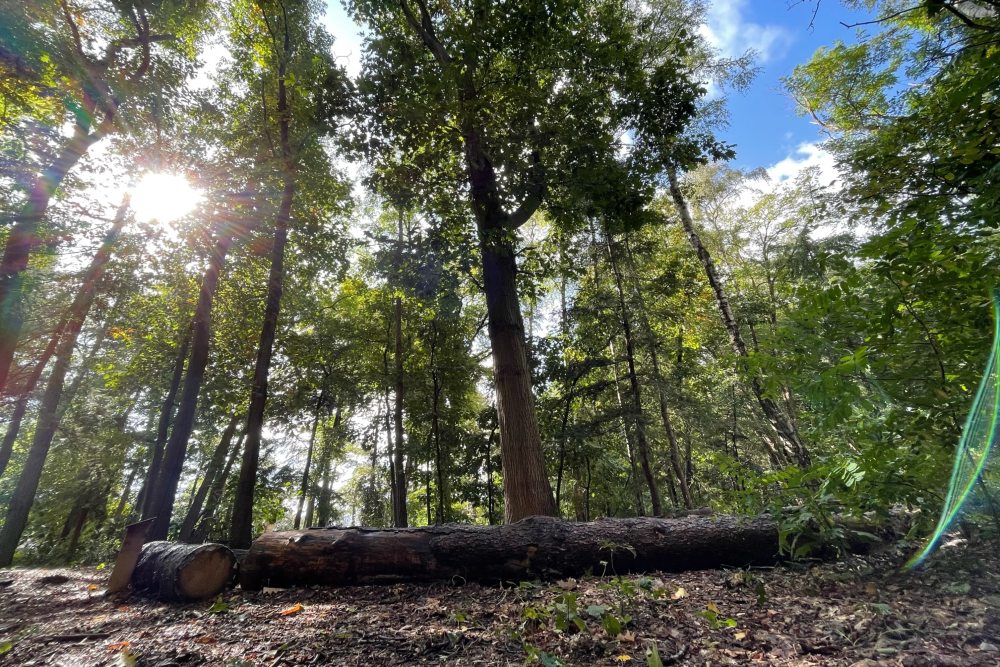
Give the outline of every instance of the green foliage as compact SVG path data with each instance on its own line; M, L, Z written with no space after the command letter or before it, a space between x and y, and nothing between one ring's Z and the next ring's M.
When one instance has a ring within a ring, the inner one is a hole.
M254 516L255 530L291 525L314 423L315 440L303 506L314 523L388 524L389 449L403 447L410 525L445 522L496 523L503 517L499 416L493 387L476 211L469 205L467 140L478 131L496 176L500 209L538 204L533 216L497 233L513 245L543 452L564 518L648 515L651 500L638 457L637 427L645 429L653 480L668 505L683 508L685 480L693 506L777 518L784 554L806 559L851 540L834 516L886 517L896 505L936 513L954 447L989 345L989 293L999 269L1000 119L994 87L1000 73L995 14L969 24L937 2L896 16L897 2L858 2L880 21L854 42L823 47L787 81L796 101L827 130L842 176L834 188L814 172L780 185L724 164L732 149L712 137L725 100L706 100L703 80L738 87L753 73L748 59L719 60L693 27L704 19L702 3L665 0L646 13L623 1L491 2L486 17L455 1L425 5L450 61L435 55L401 9L419 4L356 0L348 8L370 31L361 75L352 79L335 61L315 2L94 3L94 7L0 0L0 142L5 220L23 209L27 188L45 160L66 144L63 125L94 133L103 113L88 96L98 88L114 94L116 142L70 175L53 195L25 276L25 333L17 351L17 382L22 382L79 287L79 259L93 255L112 187L154 170L185 173L205 194L199 210L170 226L131 220L104 279L72 365L68 394L22 548L22 560L96 562L110 558L138 500L175 358L190 324L202 272L219 230L239 229L215 296L210 357L176 506L192 496L229 417L245 411L267 284L271 230L288 173L296 184ZM629 622L629 601L664 589L615 577L615 564L636 556L633 546L607 542L602 578L616 602L579 608L575 593L525 609L525 623L572 633L590 627L615 637ZM678 224L673 201L656 195L665 169L679 168L697 232L715 264L749 355L738 359L699 260ZM756 392L789 415L812 457L808 468L788 466ZM392 328L397 299L402 310L404 440L388 436L394 388ZM0 486L0 502L8 501L34 430L34 397ZM233 496L232 473L205 519L206 538L221 539ZM203 31L218 18L212 40L225 55L211 74L192 82L196 62L209 60ZM150 43L148 68L130 16L141 9L160 38ZM622 294L618 294L608 253L608 234L621 249ZM529 659L549 665L557 659L525 643ZM634 327L629 369L622 315ZM119 43L113 66L100 69L105 48ZM290 153L280 150L281 121L288 120ZM705 620L717 630L730 620L709 609ZM629 399L634 369L640 411ZM283 87L289 111L276 110Z

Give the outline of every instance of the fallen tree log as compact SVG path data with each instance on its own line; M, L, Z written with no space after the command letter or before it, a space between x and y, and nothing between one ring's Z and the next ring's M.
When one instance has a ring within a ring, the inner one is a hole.
M448 525L406 529L326 528L264 533L251 546L240 567L239 581L243 588L343 585L444 580L473 580L492 583L528 579L576 576L590 571L596 574L653 571L679 571L719 567L773 564L779 559L778 525L772 517L694 516L672 519L650 518L608 519L582 523L537 516L504 526ZM850 546L858 549L871 541L858 538Z
M132 591L138 594L170 601L192 601L205 599L217 595L232 581L237 559L230 549L223 545L210 543L196 545L154 540L144 545L131 578Z

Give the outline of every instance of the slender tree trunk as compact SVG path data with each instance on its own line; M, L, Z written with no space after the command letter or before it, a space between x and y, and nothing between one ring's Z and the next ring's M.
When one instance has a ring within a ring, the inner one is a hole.
M650 454L641 402L641 391L635 366L635 350L631 324L623 288L623 280L617 257L616 246L609 231L605 231L609 257L616 285L623 332L626 350L626 357L632 403L632 410L640 465L650 493L652 513L656 516L663 516L663 510L658 487L655 480L650 460Z
M284 279L284 255L296 186L295 175L296 167L290 140L290 112L287 95L286 80L287 64L291 54L290 34L287 14L283 19L283 40L277 73L278 96L276 109L279 121L279 144L284 168L282 196L274 230L266 305L254 375L247 423L245 448L236 491L230 535L230 547L247 549L253 538L253 504L256 485L262 430L268 391L268 379L277 327Z
M572 406L576 380L568 386L560 428L558 461L555 494L556 517L561 517L561 494L565 463L567 438L567 427ZM569 327L566 289L567 285L564 246L564 238L559 236L560 279L559 291L560 295L560 332L562 337L563 351L563 381L565 387L569 381L569 368L565 348L569 343Z
M407 483L405 467L406 451L403 416L404 393L405 389L404 380L402 320L402 301L398 293L394 300L394 405L393 416L394 422L393 479L394 491L392 495L393 505L393 526L405 528L408 524L407 499ZM401 210L398 217L396 258L397 290L401 288L401 258L403 243L403 215Z
M130 469L127 477L123 485L122 493L112 514L113 520L118 522L124 515L124 511L129 499L136 476L137 477L142 466L142 462L140 458L134 462Z
M150 493L159 476L162 462L164 446L167 440L170 425L173 417L176 397L179 390L188 353L194 323L186 328L174 362L170 385L162 403L158 423L155 439L150 449L150 462L136 504L143 519L150 518L152 510L152 497Z
M15 407L0 447L0 478L3 475L9 462L23 419L26 413L31 394L37 385L46 366L57 348L60 338L68 320L68 315L63 317L51 334L48 344L36 362L31 373L19 389Z
M191 502L180 529L178 540L182 542L191 542L197 521L201 515L208 492L224 465L231 448L232 441L240 420L240 414L234 411L206 467L202 481L193 495Z
M656 385L661 419L670 449L670 463L679 486L684 506L689 509L693 508L688 479L685 473L681 454L670 415L664 379L660 370L658 344L650 324L632 252L626 235L625 248L633 279L633 289L637 302L639 314L639 321L644 333L649 351L653 378Z
M323 476L319 497L317 503L317 524L323 528L328 524L331 512L331 492L329 474L332 444L328 442L323 454L321 465ZM335 413L332 429L332 436L335 440L340 437L340 431L342 415L342 406L338 403ZM377 450L377 440L374 449Z
M245 436L243 431L230 452L222 471L214 478L195 530L192 534L192 543L200 543L205 541L211 530L212 524L218 512L218 508L233 466L241 451Z
M0 396L4 395L16 345L20 336L23 319L22 308L23 273L27 266L31 249L37 242L37 229L46 214L51 197L69 172L92 145L101 139L105 134L103 130L92 131L88 125L78 123L75 127L73 136L68 140L55 160L36 177L29 193L25 211L18 216L9 233L0 264Z
M73 302L65 329L55 353L56 360L41 401L38 420L30 449L13 494L9 503L3 527L0 531L0 567L10 565L20 538L25 528L52 440L59 423L59 407L75 344L95 298L98 283L111 256L112 247L117 240L125 223L129 202L127 195L117 211L114 223L104 238L101 248L95 256L87 273L87 278Z
M172 516L176 492L181 475L189 438L193 430L201 386L204 378L211 340L211 317L213 300L228 251L234 239L234 232L228 229L215 243L201 286L192 326L191 352L178 406L170 436L165 445L159 473L150 491L148 503L149 511L144 517L156 519L147 534L147 540L161 540L166 538Z
M492 448L497 429L495 425L491 430L486 443L486 454L485 461L486 465L487 491L487 517L489 525L495 525L495 495L493 479Z
M442 389L438 373L437 360L437 341L438 333L436 316L431 323L432 330L430 344L430 364L432 383L431 432L435 462L435 472L437 491L437 507L435 523L442 524L447 520L445 514L446 498L444 459L441 442L440 411L440 399Z
M325 396L325 390L320 390L314 409L314 416L311 428L306 461L303 472L297 509L293 525L296 530L300 528L305 501L309 491L310 473L316 436L322 408Z
M630 466L630 472L627 485L632 490L635 500L635 509L638 516L644 516L645 512L642 494L639 484L634 443L632 433L629 427L623 398L621 390L621 382L618 365L618 360L613 337L609 338L609 348L611 355L615 394L620 415L620 420ZM596 291L600 293L602 283L597 232L595 226L591 222L590 229L592 262L593 266L593 277ZM589 518L589 480L590 470L588 457L588 501L587 512Z
M72 562L74 558L79 545L79 541L87 521L90 509L89 507L82 507L77 513L73 525L68 544L66 557L68 561Z
M732 311L730 304L709 252L702 242L695 228L692 216L679 185L675 169L669 167L668 176L671 195L684 229L704 269L710 285L714 291L724 326L729 334L734 351L744 364L749 355L748 349ZM766 396L759 377L754 374L750 376L751 388L761 408L782 444L789 449L798 465L805 467L810 464L810 455L793 424L772 399Z

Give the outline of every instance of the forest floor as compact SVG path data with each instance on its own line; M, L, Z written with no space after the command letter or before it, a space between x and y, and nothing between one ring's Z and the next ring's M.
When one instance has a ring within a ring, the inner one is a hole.
M903 573L898 569L913 548L899 546L837 563L617 577L611 575L505 588L474 585L402 585L226 593L217 601L181 605L134 599L114 603L100 595L109 573L92 568L0 570L0 665L134 665L138 667L286 665L656 665L651 646L663 665L847 665L956 666L1000 664L1000 557L996 543L958 543L942 548L920 572Z

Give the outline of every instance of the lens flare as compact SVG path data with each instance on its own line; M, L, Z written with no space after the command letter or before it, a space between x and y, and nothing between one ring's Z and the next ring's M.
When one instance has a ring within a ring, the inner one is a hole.
M923 562L936 548L957 517L982 474L992 448L998 438L1000 426L1000 338L1000 290L993 289L994 336L992 349L971 409L967 417L956 452L947 496L937 525L930 539L923 549L906 563L904 569L913 569Z

